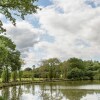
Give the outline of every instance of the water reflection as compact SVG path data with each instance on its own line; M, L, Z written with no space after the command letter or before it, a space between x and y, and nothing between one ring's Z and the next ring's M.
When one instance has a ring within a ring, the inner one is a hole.
M90 82L64 82L48 83L42 84L44 83L38 84L32 84L17 86L5 88L4 87L1 91L0 89L0 94L3 98L5 100L100 100L100 86L99 84L100 82L92 82L88 81Z
M96 93L92 94L87 94L87 95L82 97L81 100L100 100L100 94Z

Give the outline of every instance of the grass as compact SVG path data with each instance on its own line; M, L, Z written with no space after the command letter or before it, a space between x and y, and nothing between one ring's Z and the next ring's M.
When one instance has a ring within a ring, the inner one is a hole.
M2 79L0 77L0 82L2 82Z
M0 80L0 88L11 86L21 85L26 84L36 83L40 83L43 82L43 78L34 78L33 82L32 79L33 78L22 78L20 82L18 78L16 82L14 82L11 80L10 79L9 83L3 83L1 77Z
M47 80L46 80L42 78L34 78L34 80L31 79L33 78L21 78L21 82L18 78L16 82L14 82L10 79L11 80L7 83L3 83L1 77L0 79L0 88L11 86L21 85L26 84L39 83L47 82ZM51 80L48 81L49 83L50 81ZM56 83L56 80L55 81ZM53 82L54 82L54 81L53 80Z
M32 81L32 78L21 78L21 81ZM34 78L34 81L43 81L45 79L41 78ZM0 83L2 83L2 79L0 77ZM10 82L12 82L12 79L10 79ZM16 80L19 81L19 78Z
M22 81L32 81L32 78L21 78ZM42 81L44 79L42 78L34 78L34 81ZM18 79L17 79L18 81L20 80Z

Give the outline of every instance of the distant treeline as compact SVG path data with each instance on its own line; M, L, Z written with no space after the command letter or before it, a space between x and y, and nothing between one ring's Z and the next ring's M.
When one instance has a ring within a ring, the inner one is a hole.
M41 66L40 67L35 69L34 72L34 77L39 78L44 78L52 80L53 79L62 79L77 80L93 80L95 79L100 80L100 62L96 61L88 60L90 61L84 61L81 59L75 58L71 58L66 61L62 62L59 59L55 58L50 58L52 59L45 60L41 62Z
M16 45L12 42L12 40L7 37L0 35L0 73L2 80L2 82L17 81L18 77L21 82L21 78L32 78L32 82L34 79L35 78L39 78L52 80L53 79L59 79L76 80L100 80L100 62L98 61L91 61L93 60L83 61L82 59L76 58L71 58L63 62L62 62L57 58L52 58L41 61L41 63L39 67L37 69L33 64L33 69L29 68L27 68L23 71L21 71L22 64L24 64L24 63L20 56L20 52L16 49Z

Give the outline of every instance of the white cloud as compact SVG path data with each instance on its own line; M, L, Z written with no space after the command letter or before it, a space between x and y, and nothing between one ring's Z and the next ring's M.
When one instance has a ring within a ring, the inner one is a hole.
M23 49L28 48L34 46L34 44L38 43L39 41L39 37L41 33L42 35L42 31L35 28L30 24L29 23L25 21L20 21L22 22L17 22L16 27L15 27L12 25L8 23L9 24L5 24L6 30L7 28L7 33L13 40L17 45L18 49Z
M100 60L99 55L100 57L100 45L99 47L100 39L100 27L99 29L100 23L100 6L93 8L85 2L86 0L52 0L53 4L44 8L43 7L41 11L38 11L38 14L34 16L39 20L39 24L40 26L39 28L35 28L28 22L24 21L20 22L20 21L17 22L17 26L15 27L10 24L6 24L5 27L7 27L7 32L17 45L17 46L21 51L24 58L27 63L27 65L31 66L32 65L38 61L42 59L50 58L53 57L57 57L61 59L66 59L70 57L78 57L86 59L96 59ZM45 39L40 40L41 36L41 34L45 34L44 33L48 34L48 38L46 36L46 42ZM55 40L51 42L49 39L50 38L49 36L52 36L54 39ZM95 4L99 4L98 0L94 0Z
M23 21L17 21L16 23L16 27L14 26L10 23L9 22L4 24L4 26L7 30L7 36L11 38L17 46L17 49L21 51L22 56L25 61L27 66L29 66L33 64L34 64L34 59L37 59L35 55L34 48L33 50L34 46L34 45L38 44L40 41L40 37L42 33L43 35L43 30L36 28L33 27L29 22Z
M42 47L43 46L47 54L45 57L50 58L48 57L53 57L66 58L75 56L76 57L80 57L86 59L95 59L96 55L98 58L100 55L99 49L100 49L99 43L100 41L100 27L99 29L100 23L100 7L94 8L90 7L90 5L88 5L82 0L52 0L54 1L53 5L45 8L41 11L40 11L38 15L40 19L40 21L39 19L42 28L47 31L50 35L54 36L55 40L55 42L51 44L49 43L40 42L41 46L40 44L41 49ZM60 8L63 12L60 12L59 9Z

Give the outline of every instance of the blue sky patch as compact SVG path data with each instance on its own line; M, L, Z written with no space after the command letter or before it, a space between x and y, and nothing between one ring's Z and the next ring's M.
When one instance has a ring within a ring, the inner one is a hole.
M52 43L55 41L54 37L49 35L50 34L44 34L42 35L41 36L40 41L46 41Z
M39 0L38 3L39 6L44 6L45 7L52 4L53 3L49 0Z
M89 0L85 0L85 3L89 5L93 8L100 7L100 4L95 2L96 1Z

